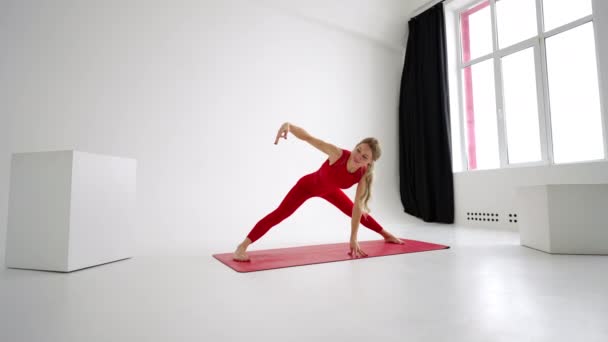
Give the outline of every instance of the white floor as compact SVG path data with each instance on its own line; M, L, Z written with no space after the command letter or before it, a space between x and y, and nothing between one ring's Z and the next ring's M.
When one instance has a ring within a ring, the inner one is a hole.
M202 251L198 257L139 257L66 274L0 268L0 342L36 341L86 342L101 341L239 341L383 341L499 341L608 342L608 256L579 256L551 255L520 246L518 234L513 232L434 226L393 231L403 237L450 245L452 249L250 273L236 273L211 257L211 251Z

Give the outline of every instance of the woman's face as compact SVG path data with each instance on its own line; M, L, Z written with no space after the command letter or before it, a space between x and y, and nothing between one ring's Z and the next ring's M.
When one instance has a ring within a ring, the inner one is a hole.
M351 153L352 158L352 162L358 167L365 166L369 165L373 160L373 154L371 148L365 142L356 146L355 148Z

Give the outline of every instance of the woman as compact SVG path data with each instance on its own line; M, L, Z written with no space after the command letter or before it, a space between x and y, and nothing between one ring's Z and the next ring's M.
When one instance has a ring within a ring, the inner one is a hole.
M374 138L363 139L352 151L345 150L314 137L303 129L290 123L285 123L280 127L275 140L275 146L281 138L286 139L290 132L298 138L308 143L328 155L328 160L322 164L319 170L301 178L289 192L281 203L278 208L259 221L239 246L234 253L233 259L237 261L250 261L246 251L249 245L257 240L273 227L288 217L302 204L311 197L322 197L334 205L351 218L350 255L355 258L368 256L358 245L357 236L359 223L383 236L386 242L403 244L403 242L381 227L372 217L368 215L369 209L367 205L371 195L374 162L380 157L381 153L378 141ZM357 187L354 204L341 189L349 188L357 182Z

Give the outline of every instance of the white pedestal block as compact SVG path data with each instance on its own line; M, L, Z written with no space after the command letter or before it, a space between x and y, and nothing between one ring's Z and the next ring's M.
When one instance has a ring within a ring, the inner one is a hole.
M57 151L13 154L11 167L8 221L6 247L6 265L11 268L19 268L67 272L132 257L132 226L134 221L136 186L136 160L76 151Z
M517 196L521 245L540 250L548 253L563 254L608 254L608 220L606 215L608 211L608 184L550 184L548 185L529 186L519 188Z

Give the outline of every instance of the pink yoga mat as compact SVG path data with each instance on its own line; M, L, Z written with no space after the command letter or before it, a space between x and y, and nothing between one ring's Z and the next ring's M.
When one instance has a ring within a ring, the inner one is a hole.
M237 262L232 259L233 253L214 254L213 257L238 272L249 272L305 265L340 261L355 260L360 260L353 258L348 255L349 249L349 242L341 243L316 245L286 248L261 250L255 251L247 251L251 261L245 262ZM359 242L360 247L369 256L365 258L392 255L446 249L450 247L448 246L414 240L400 239L406 243L401 245L397 244L387 243L383 240L367 241Z

